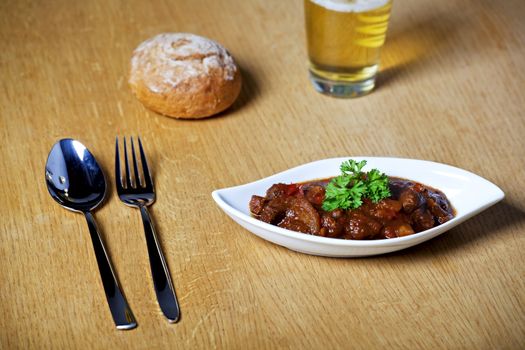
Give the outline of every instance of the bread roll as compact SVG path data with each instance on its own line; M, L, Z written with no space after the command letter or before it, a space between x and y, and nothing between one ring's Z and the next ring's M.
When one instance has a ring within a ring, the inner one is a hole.
M172 117L194 119L208 117L225 110L233 103L239 94L241 86L241 76L238 68L233 58L224 47L214 41L197 35L186 33L164 33L147 40L140 44L134 51L131 61L129 84L135 96L148 108L158 113Z

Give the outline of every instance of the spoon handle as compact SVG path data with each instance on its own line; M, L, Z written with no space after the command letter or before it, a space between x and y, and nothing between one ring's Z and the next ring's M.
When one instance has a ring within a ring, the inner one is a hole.
M89 211L84 212L88 225L100 273L106 296L110 309L111 313L117 329L124 330L135 328L137 324L132 312L122 292L118 283L113 269L102 240L98 232L96 224L93 215Z
M179 306L170 275L159 241L156 235L154 227L146 207L147 206L139 206L144 227L147 246L153 282L159 305L163 313L170 323L174 323L178 321L180 314Z

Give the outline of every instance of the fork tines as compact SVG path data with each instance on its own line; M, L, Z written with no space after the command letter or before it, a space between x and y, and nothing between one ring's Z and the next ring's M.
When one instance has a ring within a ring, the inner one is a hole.
M139 172L139 167L137 163L137 158L135 152L133 137L130 137L131 147L131 151L133 166L133 174L131 174L129 164L127 146L125 137L123 137L123 147L125 171L124 183L122 180L120 164L119 146L118 137L116 139L116 150L115 169L117 189L119 190L133 188L140 188L152 189L153 185L147 162L140 137L137 136L139 148L141 168L141 172Z

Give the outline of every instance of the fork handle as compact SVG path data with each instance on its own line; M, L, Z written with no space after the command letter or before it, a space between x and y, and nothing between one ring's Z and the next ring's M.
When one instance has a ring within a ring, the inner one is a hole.
M180 316L180 311L179 306L166 262L162 250L149 214L145 205L140 206L140 210L145 232L145 235L150 262L152 277L157 298L160 307L163 313L169 322L173 323L177 322Z
M132 312L121 290L102 240L98 231L93 215L88 211L84 212L88 225L103 285L109 307L117 329L124 330L135 328L137 324Z

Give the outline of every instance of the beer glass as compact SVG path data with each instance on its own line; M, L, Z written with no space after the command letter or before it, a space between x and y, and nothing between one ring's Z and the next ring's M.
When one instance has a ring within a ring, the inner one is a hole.
M385 41L386 33L392 5L392 0L304 0L305 16L310 78L316 90L325 94L337 97L356 97L369 93L374 87L380 60L380 51Z

